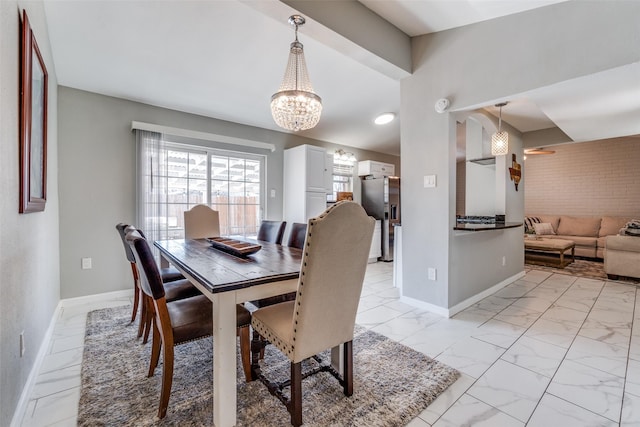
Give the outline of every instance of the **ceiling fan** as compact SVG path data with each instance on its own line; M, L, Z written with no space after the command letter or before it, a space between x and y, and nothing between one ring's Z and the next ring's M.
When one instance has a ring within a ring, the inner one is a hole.
M524 154L527 155L541 155L554 154L555 152L556 151L552 150L545 149L541 147L542 148L526 149L524 150Z

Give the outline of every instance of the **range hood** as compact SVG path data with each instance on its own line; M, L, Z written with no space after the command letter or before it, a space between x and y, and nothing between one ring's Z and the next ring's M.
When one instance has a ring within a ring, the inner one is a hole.
M487 158L482 158L470 160L467 161L470 162L482 165L494 165L495 163L495 157L485 157Z

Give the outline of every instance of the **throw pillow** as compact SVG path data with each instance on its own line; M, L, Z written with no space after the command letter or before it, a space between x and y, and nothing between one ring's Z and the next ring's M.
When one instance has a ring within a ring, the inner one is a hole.
M554 235L556 234L553 229L552 225L549 223L535 223L533 224L535 231L536 235Z
M537 217L525 217L524 221L525 231L526 233L531 234L535 233L535 231L533 225L536 223L541 223L541 219Z

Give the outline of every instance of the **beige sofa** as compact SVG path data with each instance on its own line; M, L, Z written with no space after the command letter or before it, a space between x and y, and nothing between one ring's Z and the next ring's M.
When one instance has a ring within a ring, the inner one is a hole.
M533 217L539 218L541 223L550 223L555 234L545 235L542 237L549 238L557 238L575 241L575 255L584 257L595 258L604 258L604 249L607 236L613 235L617 235L627 222L631 221L632 217L618 217L606 216L598 217L583 217L544 215L527 215L527 218Z
M617 235L615 236L607 236L606 241L606 246L604 254L604 268L605 272L610 278L617 279L618 275L627 277L640 278L640 237L636 236Z

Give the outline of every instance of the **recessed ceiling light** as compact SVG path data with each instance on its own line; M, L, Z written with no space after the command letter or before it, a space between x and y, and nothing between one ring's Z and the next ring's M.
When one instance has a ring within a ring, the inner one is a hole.
M374 120L375 124L382 125L387 124L394 120L395 116L395 113L384 113L382 114L381 114Z

